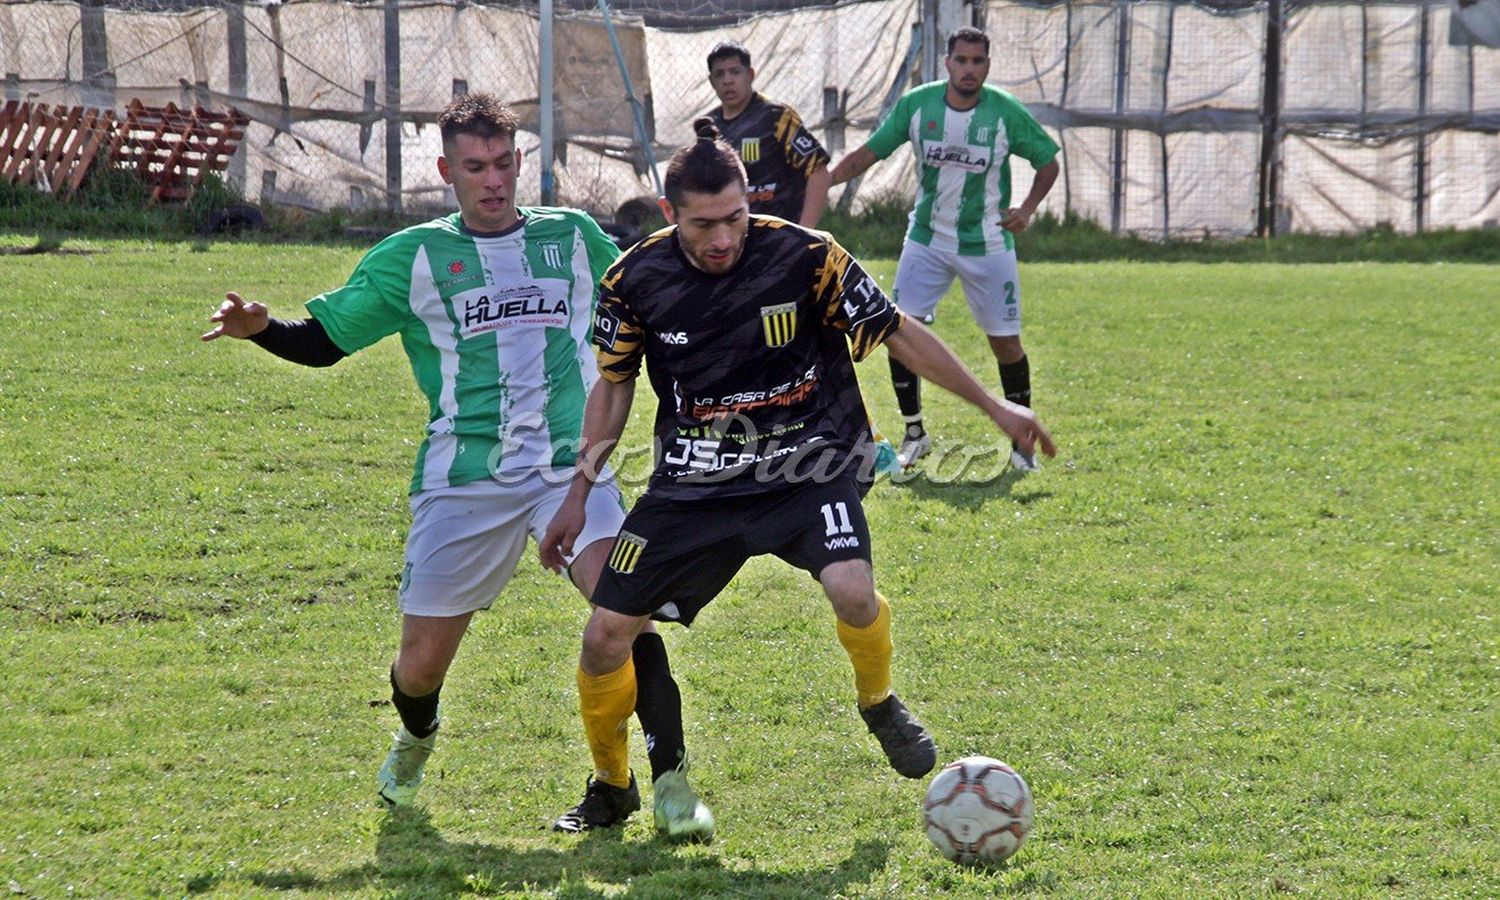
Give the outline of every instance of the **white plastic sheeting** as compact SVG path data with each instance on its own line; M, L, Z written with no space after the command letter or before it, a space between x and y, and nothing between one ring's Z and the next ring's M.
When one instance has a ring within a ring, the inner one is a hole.
M1080 214L1120 230L1156 236L1248 235L1261 217L1266 148L1277 228L1332 233L1387 223L1398 230L1482 227L1500 217L1500 49L1448 43L1457 8L1450 0L1287 3L1281 50L1280 105L1265 108L1268 3L988 0L981 20L993 40L991 80L1024 100L1062 146L1063 174L1043 209ZM278 5L216 3L179 12L148 11L136 0L89 11L74 2L0 2L0 67L7 97L48 102L234 103L254 119L233 175L255 199L274 172L275 199L314 207L386 205L386 12L382 5L300 0ZM859 145L878 122L883 100L902 70L922 6L915 0L871 0L760 15L734 24L664 30L620 14L614 18L637 95L646 100L659 163L688 138L691 120L716 103L706 81L706 53L719 40L736 39L752 49L759 90L794 107L825 142L841 134L845 151ZM425 2L400 5L400 180L404 206L415 208L449 203L432 163L440 148L432 120L457 87L493 91L517 106L525 125L521 146L536 151L538 25L534 7ZM628 200L652 194L616 64L596 13L569 12L558 19L558 199L609 215ZM909 197L915 184L909 156L900 154L872 169L860 186L860 202L885 194ZM88 40L107 46L107 66L85 72ZM522 199L538 198L538 165L523 166ZM830 88L841 98L843 114L825 122L824 96ZM243 21L243 68L232 63L236 15ZM1031 167L1014 165L1017 199L1030 187Z
M1268 4L1229 9L1168 2L1078 2L1041 5L994 0L986 6L985 29L993 37L991 79L1026 101L1063 146L1063 179L1044 208L1076 213L1123 230L1156 236L1241 235L1255 231L1260 211ZM1387 224L1401 232L1424 228L1479 228L1500 218L1500 50L1449 46L1447 2L1288 3L1282 40L1281 96L1270 160L1277 230L1339 232Z

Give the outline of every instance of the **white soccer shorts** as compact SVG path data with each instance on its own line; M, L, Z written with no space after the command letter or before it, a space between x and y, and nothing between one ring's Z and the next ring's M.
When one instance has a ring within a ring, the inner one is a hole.
M938 304L956 276L960 279L971 312L985 334L991 336L1016 336L1021 332L1021 296L1015 251L999 250L983 256L963 256L906 240L898 263L893 300L903 312L929 323L933 321Z
M528 534L538 541L568 493L571 470L546 473L534 472L504 485L485 479L457 486L419 492L411 497L412 523L407 540L404 566L398 594L399 608L407 615L450 617L488 608L510 580L526 548ZM574 546L575 556L600 539L614 538L623 523L625 510L618 487L611 478L595 484L586 504L586 523Z

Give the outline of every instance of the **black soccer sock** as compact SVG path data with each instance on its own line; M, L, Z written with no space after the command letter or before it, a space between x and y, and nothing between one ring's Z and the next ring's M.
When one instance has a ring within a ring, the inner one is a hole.
M435 731L439 724L437 713L441 685L430 693L419 697L413 697L404 693L397 684L393 665L390 672L390 678L392 690L392 701L407 731L414 737L419 739L427 737Z
M632 647L637 687L636 713L644 733L653 780L676 768L686 754L682 722L680 690L672 676L664 643L659 634L649 632L638 635Z
M1024 356L1012 363L1000 363L998 367L1003 391L1006 399L1021 406L1031 407L1031 389L1028 357Z
M923 432L921 416L921 379L893 357L889 357L889 363L892 382L903 419L907 424L906 437L919 437Z

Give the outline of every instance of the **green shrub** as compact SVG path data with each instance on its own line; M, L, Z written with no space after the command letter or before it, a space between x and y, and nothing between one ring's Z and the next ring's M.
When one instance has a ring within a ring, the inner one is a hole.
M1115 260L1140 261L1330 263L1364 261L1417 262L1455 261L1500 262L1500 229L1431 231L1420 235L1400 235L1386 222L1361 232L1341 235L1292 234L1269 239L1253 238L1161 241L1133 235L1114 235L1099 224L1071 213L1061 217L1043 212L1016 241L1021 261L1077 262ZM95 168L74 196L65 202L29 187L0 183L0 231L37 236L39 245L73 236L116 237L176 241L191 240L215 212L246 203L223 179L210 174L187 204L150 205L148 187L126 169ZM420 216L394 215L383 210L311 212L295 208L264 209L265 229L241 236L258 241L370 245L383 236L424 218ZM906 192L893 191L869 197L857 215L829 209L819 223L859 258L892 258L899 255L912 199ZM666 224L659 216L641 225L642 236Z

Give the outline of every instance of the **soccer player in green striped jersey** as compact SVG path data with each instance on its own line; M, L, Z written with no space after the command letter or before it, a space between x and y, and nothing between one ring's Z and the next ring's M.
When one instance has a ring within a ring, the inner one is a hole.
M393 704L402 721L377 780L378 795L391 806L412 803L440 725L439 692L474 612L488 608L511 578L530 536L537 539L567 495L588 391L598 377L590 344L599 278L620 253L591 217L574 209L515 206L521 151L515 146L516 116L492 95L472 94L454 99L438 118L444 149L436 167L457 198L460 211L391 235L367 253L345 285L307 301L310 318L295 322L272 319L266 306L229 293L202 339L245 338L298 364L327 366L392 334L399 334L419 388L428 400L429 416L410 487L412 519L398 592L403 634L390 674ZM657 774L684 763L680 700L660 636L647 633L633 648L637 670L645 663L653 683L640 692L637 706ZM623 502L611 476L602 500L589 511L601 520L579 543L565 570L581 594L590 597L623 518ZM613 795L590 789L584 802L553 824L560 831L578 831L620 823L641 804L635 783Z
M1029 362L1021 342L1021 294L1012 235L1025 229L1058 176L1057 146L1023 105L1005 91L984 83L989 71L989 38L980 30L965 27L950 34L945 59L948 80L921 85L903 96L867 142L835 165L831 178L835 185L856 177L910 141L919 167L919 186L898 268L893 298L901 311L931 323L939 301L956 276L961 280L969 307L985 334L998 363L1003 392L1008 400L1029 407L1031 398ZM907 467L929 451L932 443L922 423L919 378L894 359L889 362L906 429L898 458ZM1020 206L1011 207L1011 155L1025 159L1037 170L1031 188ZM1013 447L1010 463L1021 472L1037 468L1034 455Z

